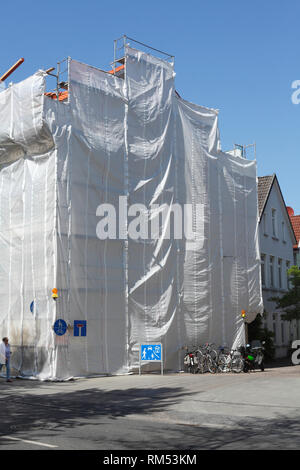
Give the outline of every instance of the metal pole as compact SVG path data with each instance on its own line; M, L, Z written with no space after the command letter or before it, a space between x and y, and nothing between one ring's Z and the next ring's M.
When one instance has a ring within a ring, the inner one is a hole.
M58 62L57 65L57 101L59 101L59 84L60 68L60 62Z
M3 81L11 75L24 61L24 58L21 58L5 73L0 77L0 82Z
M132 38L125 36L123 36L130 40L135 42L136 43L148 48L165 55L171 58L174 58L174 56L165 52L148 45L145 44Z
M245 326L245 340L247 346L248 343L248 324L245 320L244 324Z
M141 375L141 345L139 345L139 375Z
M123 40L123 46L119 48L121 49L123 47L125 51L125 47L128 40L140 45L149 49L157 52L161 54L162 54L168 58L167 60L171 60L171 62L174 66L175 60L175 56L143 43L132 38L131 38L124 34L124 35L114 41L114 63L116 62L117 58L116 56L117 48L118 41Z
M113 68L114 74L115 76L116 62L116 54L117 44L117 40L114 40L114 57Z

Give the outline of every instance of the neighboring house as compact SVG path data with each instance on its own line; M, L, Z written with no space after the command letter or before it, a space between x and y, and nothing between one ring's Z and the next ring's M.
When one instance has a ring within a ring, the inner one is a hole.
M294 211L291 207L287 207L287 208L294 231L296 238L297 243L294 246L294 265L298 266L300 270L300 215L296 215L295 216Z
M284 200L276 175L258 177L259 232L261 261L261 271L263 298L265 312L264 319L264 326L275 333L274 341L276 349L276 357L283 357L288 354L288 350L292 340L300 337L296 322L288 322L281 319L282 312L276 309L276 304L270 298L282 295L288 288L288 280L287 271L294 263L293 247L296 243L296 238Z

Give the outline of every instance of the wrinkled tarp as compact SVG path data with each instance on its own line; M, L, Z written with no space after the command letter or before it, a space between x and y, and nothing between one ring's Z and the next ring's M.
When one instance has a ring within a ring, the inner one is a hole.
M125 80L73 60L69 60L69 101L61 103L45 98L44 74L40 72L0 93L0 331L14 347L14 366L23 374L45 379L63 379L78 375L130 373L138 367L139 343L162 343L166 369L181 370L185 344L191 347L208 342L230 346L244 342L244 328L241 310L246 310L249 322L262 310L258 241L256 163L220 151L217 111L186 102L175 93L173 65L134 49L126 48ZM104 204L109 204L117 210L116 237L100 239L98 230ZM192 240L171 232L174 214L172 206L183 212L188 226L196 234ZM151 223L151 236L132 237L139 208ZM58 318L66 321L69 330L61 337L52 328ZM74 336L74 320L87 323L87 336ZM50 293L55 286L58 290L58 299L54 302ZM191 211L183 211L187 204Z

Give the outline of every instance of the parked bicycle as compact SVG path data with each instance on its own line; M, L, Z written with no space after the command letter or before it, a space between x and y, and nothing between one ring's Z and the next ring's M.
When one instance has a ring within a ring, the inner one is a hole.
M224 348L221 348L221 351L218 357L218 370L224 373L227 372L241 373L244 368L244 361L241 354L239 350L231 350L227 352L225 352Z
M193 373L194 374L198 372L198 359L196 355L196 351L188 351L188 349L186 346L185 348L187 351L184 357L184 368L185 372Z
M186 352L184 358L184 371L191 373L199 373L203 374L207 372L214 374L231 372L235 373L246 372L253 369L258 366L263 372L264 368L264 342L260 343L257 341L251 345L251 350L249 345L238 348L240 349L229 350L224 347L218 347L214 344L210 343L190 349L185 346Z
M196 354L198 365L198 371L202 374L206 372L215 373L218 371L218 364L217 360L218 356L217 350L215 349L215 345L210 343L207 343L203 346L199 346L198 350L197 348Z

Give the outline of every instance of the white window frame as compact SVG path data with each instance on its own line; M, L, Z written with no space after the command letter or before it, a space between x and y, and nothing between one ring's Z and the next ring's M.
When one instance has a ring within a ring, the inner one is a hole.
M272 324L274 336L274 343L277 344L277 332L276 321L273 321L273 326Z
M261 274L262 286L266 286L266 272L265 268L266 264L266 255L262 253L261 256Z
M275 287L274 278L274 256L270 256L269 264L270 280L270 287Z
M278 286L281 290L282 286L282 259L280 258L278 258Z
M281 340L282 344L285 344L285 328L284 321L281 321Z
M290 268L290 261L286 261L286 276L287 290L289 290L290 286L289 280L288 271Z
M272 208L271 212L272 216L272 233L273 237L277 237L277 213L276 209Z
M267 216L266 211L263 215L263 229L264 235L267 235Z
M285 223L286 222L282 221L282 241L285 242L286 242L286 236Z

